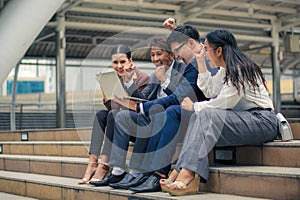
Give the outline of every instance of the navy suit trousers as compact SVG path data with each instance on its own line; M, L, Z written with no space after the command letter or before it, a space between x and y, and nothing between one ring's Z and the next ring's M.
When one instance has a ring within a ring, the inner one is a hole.
M175 154L177 148L179 148L181 143L183 142L184 135L187 128L189 119L192 114L193 113L185 110L181 110L180 105L174 105L167 108L166 113L166 119L161 129L157 133L153 134L149 140L146 152L143 161L141 165L141 169L145 171L157 171L165 175L168 175L172 163L177 160L178 156ZM160 120L157 118L160 116L156 116L156 120Z

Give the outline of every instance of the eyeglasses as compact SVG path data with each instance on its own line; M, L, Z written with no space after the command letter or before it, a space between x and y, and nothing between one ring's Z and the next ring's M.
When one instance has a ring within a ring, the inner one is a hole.
M178 47L173 50L174 55L175 54L178 54L180 50L186 43L183 43L178 46Z
M207 52L210 50L215 50L217 48L213 47L215 48L207 48L205 46L203 50L205 54Z

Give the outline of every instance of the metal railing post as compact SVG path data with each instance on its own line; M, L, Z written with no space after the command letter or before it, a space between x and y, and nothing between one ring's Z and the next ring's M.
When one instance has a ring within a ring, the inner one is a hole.
M11 104L10 121L10 128L12 131L16 130L15 115L15 109L16 97L17 83L19 68L20 65L18 63L15 68L14 79L13 78L12 89Z

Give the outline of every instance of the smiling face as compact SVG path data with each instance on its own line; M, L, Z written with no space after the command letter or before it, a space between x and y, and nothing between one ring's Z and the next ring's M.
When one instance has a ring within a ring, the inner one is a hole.
M166 70L170 67L173 61L174 57L174 55L173 54L169 54L168 52L164 50L159 47L155 46L152 46L151 49L151 60L154 64L157 67L163 65L165 66Z
M183 43L176 42L172 42L170 45L171 50L175 55L176 59L181 60L186 64L190 63L194 56L193 49L193 42L195 42L191 39L188 39L188 41Z
M132 65L132 59L128 59L126 55L126 54L121 53L117 53L112 55L112 66L115 71L116 71L119 76L121 76L125 75L125 70L128 70Z
M225 62L223 58L222 49L223 51L222 47L215 47L212 45L211 45L206 39L204 43L205 57L206 61L210 63L209 64L211 68L215 68L221 66L225 68L226 66Z

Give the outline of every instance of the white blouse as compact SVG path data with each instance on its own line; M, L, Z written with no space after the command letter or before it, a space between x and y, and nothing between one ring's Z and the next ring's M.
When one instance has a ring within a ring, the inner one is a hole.
M245 94L241 89L239 95L237 90L230 81L227 84L223 84L226 70L227 69L220 67L220 69L215 76L212 77L209 71L198 74L197 84L206 97L211 98L209 101L195 102L194 107L195 112L200 112L204 108L234 109L239 110L244 110L248 109L247 107L243 108L243 103L240 102L248 102L253 105L258 105L254 107L269 108L274 109L272 101L267 90L264 86L262 82L259 82L259 87L254 92L253 88L246 84L245 87Z

